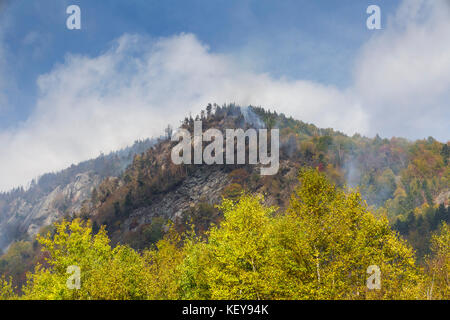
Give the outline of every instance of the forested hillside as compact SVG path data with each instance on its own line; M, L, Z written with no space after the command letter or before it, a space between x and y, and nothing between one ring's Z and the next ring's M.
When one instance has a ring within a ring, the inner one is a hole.
M368 211L357 192L346 192L332 184L317 170L303 170L299 176L300 184L293 192L289 206L284 210L266 205L263 195L242 194L236 202L226 198L218 208L224 215L219 225L213 225L206 234L197 234L192 228L180 233L172 227L156 245L139 252L125 245L111 246L104 227L93 234L91 223L76 219L71 222L63 221L54 230L36 238L46 255L44 262L28 275L28 281L22 288L22 299L428 299L449 299L448 273L450 254L449 250L450 232L448 225L444 223L433 237L433 253L424 268L417 266L412 248L391 229L386 218L378 219ZM369 290L366 285L366 270L368 265L377 265L382 271L381 290ZM80 288L74 291L67 287L67 266L76 265L82 270ZM17 299L14 286L4 278L0 282L0 298Z
M148 139L142 141L137 141L130 147L106 155L102 154L97 158L83 162L56 173L47 173L32 181L27 189L20 187L4 193L0 193L0 252L14 241L28 239L36 234L39 228L50 224L57 219L73 213L79 211L84 201L89 200L93 188L99 184L107 177L118 177L128 165L132 162L134 155L143 152L152 146L157 141Z
M331 129L324 129L257 107L208 105L197 117L185 117L180 126L193 132L194 120L203 120L203 129L252 128L280 129L280 169L274 176L260 176L258 165L175 165L170 158L170 150L176 143L169 140L172 130L168 127L167 138L142 150L132 158L125 169L123 161L115 160L101 176L103 180L92 186L89 198L71 213L64 209L55 219L61 224L44 226L37 237L25 238L13 244L0 260L0 273L5 275L1 297L14 297L18 292L27 298L138 299L142 298L197 299L221 298L240 299L320 299L423 298L448 299L449 246L450 144L430 138L413 142L402 138L367 138L357 134L351 137ZM76 174L73 170L60 175L43 177L27 191L19 190L0 196L0 223L2 209L19 197L31 197L30 190L44 193L70 181ZM72 291L65 289L65 268L73 264L90 271L82 274L83 289ZM381 267L384 285L382 291L372 292L365 289L366 268L373 263ZM92 170L95 161L88 165L84 172ZM108 286L114 282L118 288Z

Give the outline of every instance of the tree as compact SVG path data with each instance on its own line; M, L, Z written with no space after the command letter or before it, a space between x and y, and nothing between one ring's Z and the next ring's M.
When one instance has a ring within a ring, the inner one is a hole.
M48 256L46 260L48 266L38 265L33 273L29 273L27 283L23 290L25 299L143 299L148 297L146 281L147 277L145 263L141 256L131 249L125 246L111 247L104 226L93 236L90 221L84 222L76 218L73 222L64 221L56 225L56 234L52 237L50 233L44 236L38 235L37 239L42 245ZM67 271L69 266L77 266L80 271L81 289L71 289L66 285L70 275Z
M444 160L444 164L447 165L450 157L450 146L447 144L443 144L442 148L440 153Z
M287 297L302 299L368 299L372 298L395 299L419 297L418 286L421 280L416 265L412 249L391 230L386 217L378 220L367 209L358 192L346 193L327 181L324 175L315 170L305 170L300 175L300 185L292 196L289 210L282 220L278 229L280 249L275 251L274 261L278 262L284 271L279 277L280 281L275 287L288 288ZM377 265L381 270L381 290L369 291L366 285L367 276L366 271L370 265Z
M10 300L18 298L14 292L14 289L11 283L12 283L12 279L7 280L5 276L1 276L3 277L0 277L0 300Z
M209 119L211 115L212 110L212 106L209 102L206 108L207 116L208 120Z
M181 237L172 230L166 235L166 237L158 242L155 248L144 252L144 258L149 267L148 271L147 284L150 299L177 299L179 296L179 283L180 273L179 268L185 256L185 252L181 247Z
M219 227L213 227L210 232L207 246L211 259L207 267L206 273L211 292L211 299L257 299L270 298L270 289L267 285L270 274L265 271L270 264L269 241L270 215L274 212L274 208L268 208L262 205L263 197L244 195L235 203L231 200L224 200L220 208L224 213L224 219Z
M432 257L428 261L428 270L429 282L427 290L429 300L430 299L435 299L450 300L450 276L449 278L450 270L450 227L444 222L443 222L438 232L432 236L432 244L431 248L433 253Z
M94 187L92 191L91 198L92 205L93 204L95 205L97 203L98 199L98 193L97 188Z
M433 237L433 258L429 260L429 276L425 278L415 263L414 251L390 228L386 218L375 218L357 191L344 191L328 181L324 174L314 169L301 170L298 186L293 194L287 212L279 212L276 208L267 206L263 196L242 193L237 200L225 199L218 208L223 212L223 220L204 235L195 235L195 225L191 225L191 230L180 234L173 228L154 246L141 254L126 246L111 247L104 226L96 235L92 233L91 222L76 219L71 222L64 221L56 225L56 232L37 237L47 257L45 264L39 264L29 276L23 291L23 299L402 299L425 298L448 299L449 243L449 227L444 223L439 234ZM381 272L381 289L367 288L368 266L376 266ZM69 276L66 272L70 266L77 266L80 271L81 287L77 290L68 289L67 282ZM0 283L0 298L15 298L11 282L1 278Z
M210 231L207 241L199 241L187 251L182 270L182 291L187 297L197 299L399 299L423 298L424 291L420 289L423 280L415 263L413 250L391 230L386 218L378 219L368 211L358 192L347 193L328 182L324 175L316 170L304 170L300 176L300 185L292 196L290 207L286 213L275 214L275 209L264 205L262 196L243 195L236 201L224 200L220 208L224 214L224 220ZM367 286L367 268L374 265L381 269L381 290L370 290Z
M172 126L169 124L168 124L165 130L166 136L168 140L171 140L172 136L173 130Z

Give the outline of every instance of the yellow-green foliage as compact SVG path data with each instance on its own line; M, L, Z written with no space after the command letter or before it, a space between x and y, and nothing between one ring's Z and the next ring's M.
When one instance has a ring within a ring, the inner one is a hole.
M14 292L14 290L11 283L11 279L8 281L3 275L0 279L0 300L8 300L17 298L17 297Z
M271 289L268 285L269 270L271 263L270 251L271 221L270 215L275 209L265 207L260 203L264 198L243 195L238 203L234 203L230 200L224 200L221 209L224 213L224 220L219 227L215 227L211 230L206 248L210 257L210 262L206 267L206 274L211 290L211 298L216 299L255 299L270 298Z
M180 245L180 237L172 232L163 239L159 241L156 248L144 252L144 257L149 267L148 269L149 273L147 274L149 297L151 299L178 299L179 283L179 269L182 262L185 257L184 250Z
M47 251L49 256L47 260L48 267L38 265L34 273L30 273L24 290L24 298L30 299L147 299L147 287L145 281L147 275L145 261L137 252L126 246L111 247L104 228L100 230L98 234L93 235L90 223L85 223L78 219L71 222L64 221L57 226L56 234L52 237L48 234L47 236L38 236L38 240L43 246L43 250ZM66 284L70 274L66 273L67 267L73 265L78 266L81 271L81 290L69 289Z
M225 199L219 208L225 215L220 225L212 226L205 237L197 237L193 231L181 235L172 230L152 248L141 253L121 244L112 249L104 227L94 236L90 223L76 220L59 224L54 235L39 236L38 240L47 254L47 265L38 267L30 274L21 298L28 299L399 299L448 298L449 246L449 229L445 224L433 239L435 255L430 259L430 274L426 276L416 265L413 250L390 229L387 219L377 219L367 209L358 192L345 192L329 183L324 175L315 170L306 170L300 174L300 185L292 196L287 212L277 212L277 208L266 206L262 195L242 194L237 201ZM371 265L377 265L381 270L381 290L370 290L366 287L367 269ZM75 265L81 268L81 289L67 289L67 266ZM8 281L0 279L0 299L16 298Z
M420 298L419 285L422 281L415 263L413 251L390 230L387 219L378 220L366 210L358 193L347 194L331 185L324 176L316 171L305 171L301 177L301 185L292 197L290 208L286 214L273 215L274 209L263 206L263 197L242 196L237 204L225 199L221 208L224 212L224 220L220 226L211 230L208 241L204 246L210 258L204 268L210 289L211 298L218 299L385 299ZM378 265L381 270L382 290L369 291L366 286L367 268L371 265Z
M302 174L300 181L301 185L293 195L288 213L281 219L279 231L281 250L273 250L278 256L273 259L279 262L280 268L289 267L280 279L288 290L286 297L322 299L355 299L378 298L395 299L419 297L415 289L421 280L416 266L412 249L390 229L387 219L383 218L378 220L367 211L358 192L346 193L330 184L324 176L315 171L307 171ZM377 265L381 270L381 290L368 291L366 284L367 275L366 270L369 265Z
M450 280L449 276L450 272L450 227L445 223L443 223L440 228L439 232L432 236L432 250L434 254L428 264L429 270L429 281L427 291L429 299L441 299L450 300Z

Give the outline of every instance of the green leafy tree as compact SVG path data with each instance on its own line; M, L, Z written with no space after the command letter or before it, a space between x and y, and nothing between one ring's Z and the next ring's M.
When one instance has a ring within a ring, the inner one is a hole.
M427 290L429 300L430 299L437 299L450 300L450 227L445 223L442 224L438 232L432 236L432 247L433 257L429 259L428 264L429 284Z
M274 212L274 208L268 208L262 205L263 197L259 196L242 195L238 202L225 199L220 207L224 214L224 219L219 227L213 227L209 233L208 244L207 248L211 256L211 260L206 272L211 290L211 299L258 299L269 298L271 289L267 287L269 274L267 268L270 264L270 215Z
M280 288L288 288L286 293L280 292L285 298L312 299L368 299L373 298L394 299L418 297L417 289L421 280L412 249L391 230L386 217L378 220L367 209L358 192L346 193L327 181L324 175L315 170L305 170L300 177L300 185L292 196L290 208L281 221L277 233L281 249L274 250L274 259L284 271L277 277L281 282L273 286ZM381 271L381 290L369 291L366 285L367 268L372 265L377 265Z
M141 256L126 246L118 246L113 249L110 245L105 229L101 228L97 234L93 235L90 221L84 222L76 218L73 222L64 221L56 225L56 232L53 236L49 233L45 236L38 235L37 239L43 247L43 251L47 253L46 265L37 265L36 270L29 274L27 284L23 290L25 299L50 299L54 300L63 299L142 299L147 298L146 279L146 270L144 261ZM79 267L81 284L79 289L72 289L66 284L70 276L67 272L69 266Z
M3 277L0 277L0 300L10 300L17 299L17 295L15 294L14 289L11 283L12 282L11 279L7 280L5 276L1 276Z

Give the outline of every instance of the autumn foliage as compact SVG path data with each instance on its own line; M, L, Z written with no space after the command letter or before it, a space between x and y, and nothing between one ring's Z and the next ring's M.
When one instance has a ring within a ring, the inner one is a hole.
M194 227L182 233L172 229L152 247L139 252L125 245L112 246L104 227L94 234L91 223L77 219L57 224L55 232L37 236L47 257L45 264L39 264L29 273L21 294L17 295L9 279L0 278L0 298L5 299L382 299L449 299L448 276L450 270L449 227L444 223L432 239L433 254L429 256L426 269L416 265L414 250L391 229L386 218L375 218L357 191L345 191L329 182L323 173L313 169L301 171L299 185L291 197L289 208L285 210L267 206L263 196L243 193L237 200L224 199L219 209L223 214L223 220L209 229L204 236L196 235ZM367 269L371 265L377 265L381 271L381 290L371 290L366 286ZM76 265L81 269L81 289L68 289L67 266Z

